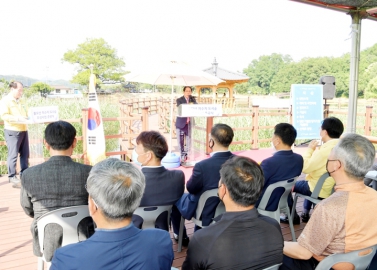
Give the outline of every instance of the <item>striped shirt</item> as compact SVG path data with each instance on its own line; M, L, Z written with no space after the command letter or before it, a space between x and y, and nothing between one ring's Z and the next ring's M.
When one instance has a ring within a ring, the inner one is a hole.
M313 253L314 257L319 256L326 256L337 253L344 253L372 246L377 244L377 231L375 227L377 223L377 213L376 209L377 203L377 191L364 185L363 181L335 186L335 193L319 203L316 207L308 223L298 239L298 243Z

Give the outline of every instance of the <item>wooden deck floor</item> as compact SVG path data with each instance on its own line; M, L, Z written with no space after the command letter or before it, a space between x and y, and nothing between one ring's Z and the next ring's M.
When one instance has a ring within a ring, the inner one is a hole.
M12 185L8 183L7 175L0 178L0 259L0 270L33 270L37 269L37 258L33 255L32 248L32 239L30 229L32 219L25 215L19 203L20 199L19 198L20 189L12 188ZM172 266L176 267L180 267L185 259L187 248L183 248L181 253L176 252L178 246L172 238L175 259ZM289 228L287 224L281 224L284 239L288 241L291 240L291 236ZM192 222L188 221L186 223L187 230L189 237L193 234L193 230L194 226ZM304 223L295 226L296 236L300 234L306 223ZM297 205L301 205L299 202Z
M26 215L20 205L20 198L19 200L20 189L12 188L12 184L9 184L7 175L0 178L0 270L33 270L37 269L37 257L34 256L32 250L32 239L30 229L32 219ZM243 153L239 155L245 155L259 162L265 158L271 155L270 150L266 149L249 151L247 154ZM177 246L171 234L175 258L173 266L179 268L185 259L187 248L183 248L181 253L176 252ZM158 115L150 115L149 120L150 126L150 130L158 130ZM290 241L292 238L290 233L289 226L285 224L281 224L282 232L285 240ZM192 237L194 226L192 222L186 220L186 225L188 236ZM298 237L305 225L305 222L295 226L296 237ZM192 169L180 167L186 176L186 180L188 180ZM173 151L178 152L177 142L173 138L172 143ZM300 213L302 203L297 203L298 211ZM168 142L169 140L169 134L164 134ZM301 151L297 147L295 151Z

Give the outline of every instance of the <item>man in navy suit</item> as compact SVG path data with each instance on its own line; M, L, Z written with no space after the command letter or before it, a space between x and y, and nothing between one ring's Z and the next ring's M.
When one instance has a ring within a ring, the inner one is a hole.
M217 124L212 127L209 142L209 147L214 151L210 154L211 157L195 164L192 175L186 185L186 187L189 193L185 193L177 203L173 207L171 217L176 241L178 238L177 234L178 234L181 215L186 219L189 220L193 217L200 197L205 191L218 188L218 183L220 179L220 171L222 164L234 155L229 150L229 146L233 140L234 134L232 128L225 124ZM219 199L212 197L207 201L202 214L202 222L203 226L208 226L212 221ZM183 234L184 243L188 243L188 238L185 229ZM197 226L194 230L198 230Z
M184 192L185 178L184 173L180 170L168 170L161 165L161 159L165 156L168 151L168 146L164 137L158 131L143 131L136 139L137 144L135 151L138 155L137 161L142 165L141 170L145 176L146 184L145 190L139 206L152 206L173 205L178 201ZM156 227L164 230L169 231L169 227L167 221L167 212L163 212L156 220ZM135 226L141 228L143 221L141 217L134 215L133 220Z
M280 181L289 179L300 175L303 167L303 158L301 155L294 153L291 148L297 136L297 131L291 124L285 123L276 124L273 136L271 140L271 144L275 152L272 157L266 159L261 162L261 166L264 174L265 180L261 195L256 205L257 208L263 196L265 191L269 185ZM278 206L280 198L285 189L282 188L280 189L276 189L272 194L267 205L266 210L274 211ZM299 225L300 221L299 216L296 214L294 218L294 223Z
M180 148L181 160L184 161L187 157L187 152L185 151L184 144L185 139L186 139L186 143L187 149L190 149L191 130L190 132L189 128L189 124L190 118L188 117L177 117L176 120L176 133L178 144L179 150ZM191 96L192 92L192 90L190 86L185 86L183 90L184 95L176 100L177 106L177 107L182 104L197 104L195 98Z

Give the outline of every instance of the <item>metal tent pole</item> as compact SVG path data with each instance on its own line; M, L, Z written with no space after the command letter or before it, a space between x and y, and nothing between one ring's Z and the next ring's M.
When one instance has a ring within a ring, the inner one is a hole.
M358 92L358 83L360 52L360 47L361 25L361 16L360 12L351 12L352 22L352 33L351 31L352 39L351 51L350 66L350 71L349 94L349 98L348 115L346 133L355 133L356 131L357 102Z

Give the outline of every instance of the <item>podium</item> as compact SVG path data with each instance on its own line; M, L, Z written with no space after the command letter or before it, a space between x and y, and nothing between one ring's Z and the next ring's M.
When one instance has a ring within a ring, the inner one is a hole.
M201 145L205 147L208 142L208 138L205 136L200 136L199 131L201 131L194 128L196 122L201 123L203 120L203 118L218 116L222 116L222 104L181 104L178 108L177 117L190 117L188 129L188 133L191 134L190 138L190 142L186 142L184 147L188 157L186 161L181 163L182 166L187 167L193 167L197 161L202 159L205 154L205 150L201 150ZM199 118L195 122L195 117ZM191 146L187 150L187 145ZM181 136L178 133L177 136Z

